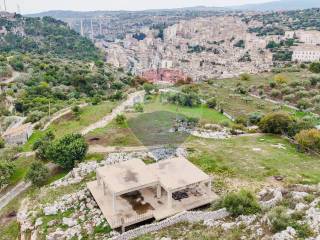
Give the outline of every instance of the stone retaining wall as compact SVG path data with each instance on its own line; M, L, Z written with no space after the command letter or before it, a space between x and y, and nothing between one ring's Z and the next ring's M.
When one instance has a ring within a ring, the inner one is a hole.
M192 223L196 222L212 220L211 221L222 219L228 217L230 214L225 210L227 209L220 209L220 210L212 212L191 211L185 212L180 213L174 216L162 221L147 225L131 230L120 235L114 237L110 239L113 240L127 240L132 239L151 232L158 231L165 228L181 222L188 222Z

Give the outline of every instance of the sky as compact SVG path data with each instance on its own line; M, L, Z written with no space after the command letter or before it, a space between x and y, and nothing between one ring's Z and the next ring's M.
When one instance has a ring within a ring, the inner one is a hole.
M240 5L250 3L259 3L271 1L271 0L0 0L1 9L4 9L4 1L6 1L7 10L13 12L17 12L17 5L19 5L22 13L25 14L30 13L34 13L51 10L69 10L80 11L103 10L136 10L155 9L187 7L204 5L205 6L221 6Z

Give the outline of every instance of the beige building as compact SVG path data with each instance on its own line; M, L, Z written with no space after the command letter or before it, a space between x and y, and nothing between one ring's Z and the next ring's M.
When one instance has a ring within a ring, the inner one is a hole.
M296 47L295 47L293 51L292 61L305 62L310 62L319 61L320 59L320 48L319 46L309 45L301 45Z
M135 159L113 165L106 166L96 170L97 180L87 184L89 189L107 220L112 228L124 227L151 219L160 220L176 214L183 211L190 210L210 203L217 197L211 190L211 178L191 163L186 159L181 157L164 160L153 164L147 165L140 159Z

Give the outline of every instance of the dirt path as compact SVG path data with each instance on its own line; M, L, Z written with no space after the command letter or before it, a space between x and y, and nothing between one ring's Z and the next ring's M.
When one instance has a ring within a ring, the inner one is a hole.
M60 118L69 113L72 111L72 107L69 107L65 108L59 111L52 115L51 119L46 123L42 130L47 130L50 125L55 121ZM86 103L82 103L84 104L80 104L79 107L82 108L88 106L88 104Z
M12 77L5 80L1 81L0 82L3 83L7 84L15 81L17 77L18 78L21 74L22 73L14 71L12 74Z
M137 102L143 98L145 93L144 91L140 91L132 93L128 96L127 100L122 103L114 109L113 110L110 114L106 115L103 119L87 127L81 131L81 134L84 135L98 128L100 128L104 127L112 121L118 114L122 114L125 110L127 107L132 106Z
M0 199L0 211L3 208L11 201L21 193L28 189L31 185L31 183L27 183L23 181L18 184L12 189L3 196Z

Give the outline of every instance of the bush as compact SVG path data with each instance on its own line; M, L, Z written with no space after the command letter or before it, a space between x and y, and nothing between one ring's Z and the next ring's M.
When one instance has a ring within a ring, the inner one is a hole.
M290 216L285 212L287 212L286 208L282 207L274 207L276 208L272 209L268 215L268 218L271 224L271 229L273 233L276 233L285 230L290 224Z
M216 98L212 97L214 98L210 98L207 102L207 104L208 108L215 109L217 105L217 101Z
M36 110L32 112L27 116L27 117L25 121L25 122L29 122L34 123L38 121L45 116L45 113L37 110Z
M43 185L47 182L49 175L49 171L48 169L43 163L39 162L36 162L32 163L29 170L28 171L25 179L31 181L32 184L39 187Z
M47 151L48 147L54 139L55 138L54 134L50 131L48 132L46 132L46 134L35 142L32 147L33 150L36 151L36 155L37 159L43 160L47 160Z
M295 139L298 143L301 148L305 150L309 150L310 149L315 151L320 152L320 130L314 129L310 129L308 130L303 130L295 136Z
M135 104L134 105L134 110L137 112L143 112L144 110L144 108L142 104L141 103L137 103Z
M244 73L240 75L240 80L243 81L250 81L251 78L249 74L248 73Z
M116 116L116 120L115 118L117 124L121 125L125 123L126 119L126 117L124 115L120 114Z
M255 197L251 192L245 190L241 190L237 193L230 193L225 196L220 204L221 204L221 206L225 208L235 217L242 215L249 215L254 214L260 211L261 210L259 205Z
M13 163L5 161L1 161L0 164L0 189L1 189L6 186L9 182L9 181L15 170L15 167Z
M88 149L88 145L84 138L81 134L69 134L60 139L55 141L51 143L46 152L47 159L56 163L65 169L72 169L77 162L82 162L86 155Z
M311 72L316 73L320 73L320 62L314 62L310 64L309 69Z
M0 137L0 149L4 148L5 147L5 143L4 139Z
M294 119L288 114L283 112L273 112L275 113L270 113L261 119L259 126L262 131L266 133L281 134L287 134L289 129L292 125L294 123Z
M248 119L250 123L250 124L254 124L255 125L259 123L263 116L263 114L259 112L255 112L250 114L249 113Z
M300 99L297 103L297 107L302 110L304 110L309 108L313 105L310 103L310 100L306 98L304 98Z
M276 82L275 81L271 81L269 84L270 88L275 88L276 86Z
M147 95L151 94L151 91L154 90L154 85L150 83L144 83L143 85L143 89L144 89Z
M274 76L274 81L275 79L276 83L281 85L282 84L286 84L288 83L288 79L285 75L280 73L281 74L278 74Z
M277 97L281 95L281 92L279 90L275 89L274 88L271 92L271 96L273 97Z

